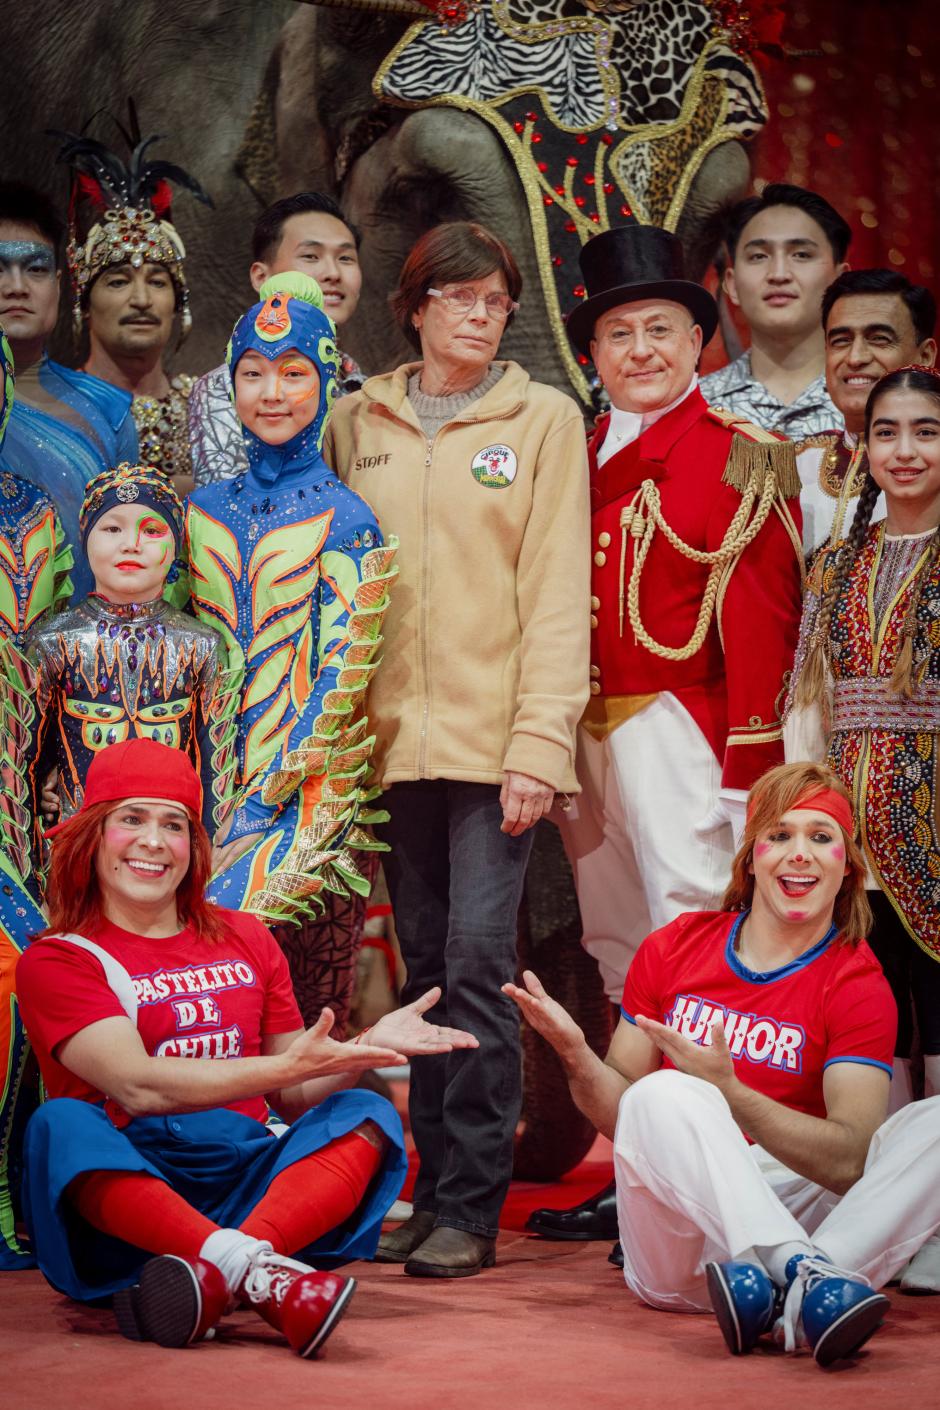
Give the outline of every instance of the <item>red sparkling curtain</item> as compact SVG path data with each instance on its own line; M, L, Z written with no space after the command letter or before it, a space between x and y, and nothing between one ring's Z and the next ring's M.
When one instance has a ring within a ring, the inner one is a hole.
M845 217L854 231L848 260L855 267L885 266L899 269L915 282L927 283L940 297L940 0L788 0L782 38L789 49L818 51L798 57L760 61L770 110L770 121L752 149L752 166L757 190L763 182L785 180L820 191ZM715 367L724 362L719 338L707 361Z

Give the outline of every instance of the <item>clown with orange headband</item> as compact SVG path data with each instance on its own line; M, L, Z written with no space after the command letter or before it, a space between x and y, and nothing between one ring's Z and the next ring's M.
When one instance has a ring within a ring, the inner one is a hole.
M391 1104L371 1092L346 1090L361 1071L411 1056L476 1046L472 1035L426 1023L423 1016L441 997L435 988L352 1042L335 1042L329 1009L305 1032L282 952L258 917L211 904L204 893L211 865L211 843L202 822L200 781L185 752L148 739L130 739L93 756L80 810L53 830L48 927L28 948L17 966L17 991L48 1096L25 1131L25 1215L40 1268L52 1286L80 1301L113 1295L119 1331L131 1338L179 1348L197 1340L237 1304L255 1309L303 1358L316 1354L348 1306L355 1280L317 1270L373 1254L384 1214L398 1193L406 1170L400 1122ZM276 1136L268 1122L268 1102L287 1126Z
M776 1332L789 1351L808 1344L821 1367L853 1354L879 1326L890 1303L880 1291L940 1227L940 1098L906 1107L886 1121L896 1018L891 992L864 936L871 922L851 804L839 778L820 764L791 764L769 770L750 790L745 828L721 911L684 914L643 940L627 974L619 1023L604 1061L591 1052L576 1024L530 971L504 990L560 1055L577 1105L614 1144L618 1220L627 1286L650 1306L669 1311L714 1311L733 1354L751 1351L762 1335Z

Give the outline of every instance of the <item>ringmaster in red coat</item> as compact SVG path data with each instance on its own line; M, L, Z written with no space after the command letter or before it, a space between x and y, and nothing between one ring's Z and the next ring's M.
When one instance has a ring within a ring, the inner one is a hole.
M795 651L801 603L799 482L792 443L707 404L696 386L699 355L718 324L716 303L703 287L685 278L682 247L675 234L634 224L601 233L586 243L580 256L588 297L568 317L568 333L579 352L591 355L612 404L591 440L592 510L591 698L579 729L577 772L583 790L559 821L577 887L585 948L597 960L610 1001L618 1003L629 963L645 936L685 912L717 908L728 881L748 788L768 768L783 761L780 708ZM599 1219L596 1201L572 1211L538 1211L527 1226L551 1237L599 1237L616 1230L612 1190Z

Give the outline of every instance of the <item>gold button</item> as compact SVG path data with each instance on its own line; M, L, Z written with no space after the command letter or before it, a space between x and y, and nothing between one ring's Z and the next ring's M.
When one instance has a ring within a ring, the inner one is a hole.
M596 679L600 677L600 668L597 666L592 664L590 667L590 673L591 677Z
M596 596L592 596L590 602L591 607L592 611L598 611L601 605L600 599Z
M600 695L601 691L601 685L600 681L591 681L591 695Z
M590 617L590 625L591 629L596 629L598 626L598 618L592 613Z
M598 543L600 548L604 548L608 547L611 541L610 533L603 531L598 535Z
M606 563L606 553L599 551L594 554L594 563L599 567L603 567Z

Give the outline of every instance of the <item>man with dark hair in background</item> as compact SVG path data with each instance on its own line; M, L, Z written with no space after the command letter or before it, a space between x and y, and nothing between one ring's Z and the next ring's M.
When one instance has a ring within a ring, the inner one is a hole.
M78 373L49 360L44 347L57 322L61 276L59 258L65 226L48 196L24 183L0 181L0 322L12 350L16 372L16 395L0 457L0 468L24 477L45 491L55 503L68 543L78 544L78 516L88 480L118 461L135 457L136 441L129 396L97 378ZM85 596L94 586L82 555L71 571L77 597Z
M933 367L937 353L935 333L937 311L934 297L928 288L914 284L901 272L883 268L844 271L824 292L821 325L825 341L827 391L844 419L845 431L809 437L796 449L800 477L804 548L808 554L829 542L835 543L850 526L863 475L855 473L864 469L864 421L866 401L874 384L887 373L913 363ZM874 511L872 523L885 516L883 495Z
M296 271L315 277L324 293L324 309L339 329L351 318L357 306L361 287L361 272L358 256L359 235L330 196L314 192L301 192L274 202L260 216L253 231L250 282L255 291L273 274ZM224 363L197 380L191 392L189 423L193 473L198 486L229 478L248 469L240 425L234 410L228 369ZM357 390L365 379L353 359L343 353L339 381L340 394Z
M794 185L775 183L764 186L762 193L737 203L728 213L724 234L730 260L723 279L724 294L741 310L751 332L750 349L726 367L702 379L701 390L707 401L758 425L798 440L820 432L841 430L841 417L826 391L824 372L824 344L818 318L821 294L843 270L851 233L848 224L822 196Z

